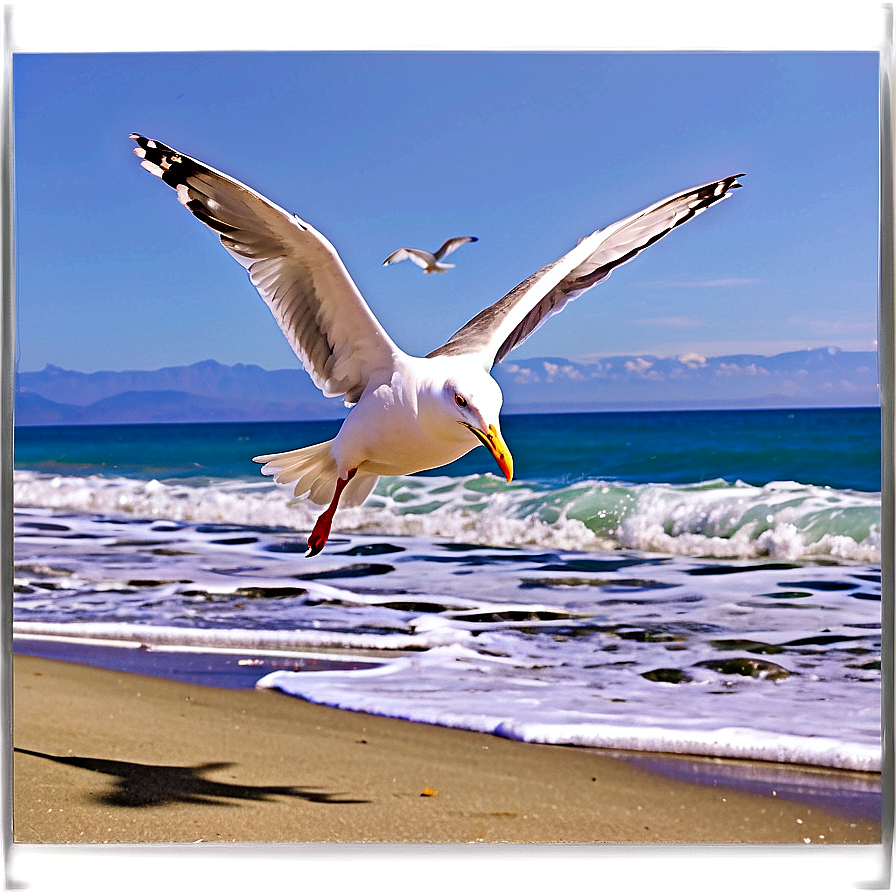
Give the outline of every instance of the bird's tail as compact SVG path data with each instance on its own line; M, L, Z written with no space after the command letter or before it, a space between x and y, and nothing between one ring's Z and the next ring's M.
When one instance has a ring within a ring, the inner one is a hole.
M307 497L312 503L325 506L330 503L335 493L336 483L339 477L337 465L331 454L332 440L307 447L280 453L258 456L252 460L263 465L261 472L272 477L279 484L295 484L293 491L296 497ZM340 501L340 506L358 506L368 497L379 477L374 474L357 472L343 492Z

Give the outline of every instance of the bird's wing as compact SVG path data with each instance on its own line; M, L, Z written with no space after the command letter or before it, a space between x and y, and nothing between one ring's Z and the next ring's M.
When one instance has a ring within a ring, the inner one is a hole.
M409 259L424 270L428 267L435 264L436 258L430 253L423 250L408 248L401 248L393 253L384 260L383 265L385 266Z
M451 253L466 243L478 241L478 237L463 236L452 238L446 241L434 254L435 259L439 260Z
M246 270L308 374L327 397L343 396L347 405L358 401L374 368L391 367L399 351L367 305L330 242L313 227L237 181L157 141L131 133L141 165L176 190L179 201L199 219L217 233L225 248Z
M562 310L568 302L610 275L613 269L626 262L678 226L729 195L731 190L740 186L736 175L678 193L581 240L576 247L561 258L537 271L497 302L483 310L428 356L474 354L481 356L487 368L499 362L513 349L519 345L552 315Z

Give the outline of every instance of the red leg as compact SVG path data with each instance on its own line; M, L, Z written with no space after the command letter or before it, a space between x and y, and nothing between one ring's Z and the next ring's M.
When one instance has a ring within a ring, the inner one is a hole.
M348 471L347 478L338 478L333 498L327 509L318 518L308 539L308 547L305 556L310 557L316 556L323 549L329 536L332 522L339 500L344 489L355 475L357 467Z

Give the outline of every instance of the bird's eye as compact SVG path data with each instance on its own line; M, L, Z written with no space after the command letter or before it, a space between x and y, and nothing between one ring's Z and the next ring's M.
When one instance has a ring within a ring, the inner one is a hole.
M455 401L458 407L463 408L467 407L467 400L462 396L456 393L455 397Z

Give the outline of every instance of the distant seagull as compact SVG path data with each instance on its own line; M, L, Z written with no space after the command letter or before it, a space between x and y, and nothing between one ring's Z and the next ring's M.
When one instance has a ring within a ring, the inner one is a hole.
M441 273L454 268L454 264L442 264L440 260L466 243L479 241L477 237L464 236L448 239L434 254L423 250L411 248L402 248L394 252L382 263L385 266L409 259L423 269L426 274L436 272Z
M547 318L670 231L726 197L739 185L735 175L678 193L589 236L556 262L546 265L463 326L445 344L421 358L406 354L393 342L364 301L333 246L310 225L235 180L156 141L132 133L141 165L176 190L179 202L218 234L223 247L245 268L311 378L327 397L341 396L352 409L334 439L313 446L254 458L276 482L294 484L294 494L326 507L309 535L307 556L314 556L324 548L340 496L346 505L359 505L368 497L380 475L406 475L443 466L483 443L510 482L514 463L498 427L503 395L489 370L537 329Z

